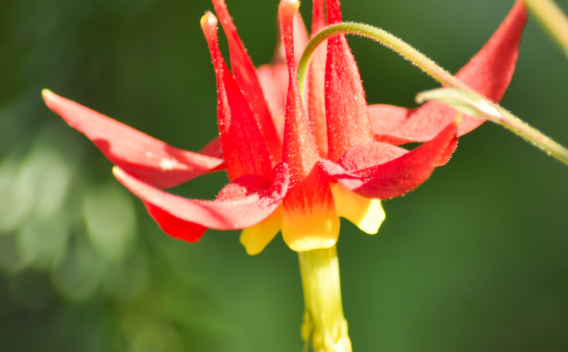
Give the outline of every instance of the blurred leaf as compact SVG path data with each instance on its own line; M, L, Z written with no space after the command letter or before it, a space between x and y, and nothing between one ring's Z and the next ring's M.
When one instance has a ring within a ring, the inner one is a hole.
M19 230L17 236L18 250L24 263L28 266L38 269L49 270L56 266L64 254L71 232L69 215L65 212L61 212L57 215L46 220L35 220L25 223Z
M137 332L132 341L128 352L180 352L184 351L183 342L178 333L174 330L154 323L150 323Z
M96 251L106 259L116 261L122 259L129 249L131 248L136 230L136 219L131 197L124 189L114 182L106 185L92 188L85 197L83 203L83 212L88 232L89 238Z
M27 207L23 199L18 196L18 190L15 186L18 182L18 178L20 169L18 161L14 158L5 158L0 165L0 235L9 233L17 229L21 220L27 211Z
M149 279L149 274L145 262L139 253L133 253L117 262L111 262L106 265L103 281L104 287L114 297L122 299L131 299L140 295L146 291Z
M26 263L18 247L17 240L16 236L11 234L6 236L0 236L0 269L5 272L9 274L15 274L20 272L26 267Z
M100 259L87 243L80 238L73 243L58 266L53 273L53 280L56 287L61 293L69 299L80 301L90 298L95 292L100 282L102 271L102 264Z
M10 287L14 296L20 304L21 304L26 308L35 311L40 311L46 308L55 298L48 275L42 274L35 272L28 271L12 277L10 280Z

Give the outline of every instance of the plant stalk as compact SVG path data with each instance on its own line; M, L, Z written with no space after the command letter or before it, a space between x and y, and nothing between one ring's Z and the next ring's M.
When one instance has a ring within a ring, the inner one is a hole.
M524 0L531 11L553 38L561 47L568 57L568 20L566 16L554 1L550 0Z
M505 109L497 105L495 107L488 104L487 100L482 100L468 92L451 88L440 88L419 93L416 98L417 103L421 104L427 101L434 100L440 101L468 115L485 119L500 125L516 134L530 143L568 166L568 150L556 142L529 125Z
M308 345L310 338L315 352L352 352L351 342L348 335L347 322L344 318L341 295L338 260L336 246L308 251L299 252L299 260L304 294L305 306L304 320L302 326L302 338Z

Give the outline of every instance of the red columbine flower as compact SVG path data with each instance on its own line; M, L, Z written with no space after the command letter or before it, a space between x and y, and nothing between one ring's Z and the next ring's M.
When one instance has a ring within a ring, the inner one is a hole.
M367 105L358 70L344 35L335 36L316 52L309 71L305 108L296 79L297 63L307 41L307 33L297 12L298 0L282 0L279 8L280 42L274 63L255 69L239 37L223 0L212 0L228 39L233 72L229 71L219 50L216 17L209 11L200 21L212 56L217 81L219 137L198 153L177 149L85 107L47 91L43 92L46 104L69 124L90 138L115 165L114 173L118 180L144 201L149 212L165 232L174 237L191 242L197 241L208 228L224 230L242 229L241 240L250 255L259 253L280 230L285 241L293 250L302 251L333 246L339 234L339 215L347 218L367 233L375 233L385 216L379 201L407 193L426 180L435 167L445 164L455 149L458 136L468 132L484 121L463 115L461 125L456 122L457 112L438 103L429 103L418 109L406 109L384 105ZM519 1L489 42L457 75L462 81L494 101L500 100L509 83L515 66L520 38L527 14L524 4ZM162 191L204 174L226 168L230 182L213 201L186 199ZM314 0L312 36L326 26L323 0ZM339 0L326 0L327 24L341 23ZM425 143L410 152L395 145L417 140Z

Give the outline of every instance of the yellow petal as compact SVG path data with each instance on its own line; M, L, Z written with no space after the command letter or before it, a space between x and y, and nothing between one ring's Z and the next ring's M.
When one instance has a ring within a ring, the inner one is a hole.
M271 215L260 223L251 227L243 229L240 236L240 241L249 255L255 255L260 253L277 234L280 230L282 226L282 205L280 205Z
M385 213L381 205L380 199L369 199L361 196L349 190L338 183L334 183L331 187L336 207L337 214L347 219L357 226L363 231L369 234L373 234L377 233L380 226L385 218Z
M284 208L282 226L282 234L285 242L291 249L298 252L331 247L336 243L339 235L339 218L332 206L328 207L322 204L322 206L313 207L306 211L301 211L297 208Z

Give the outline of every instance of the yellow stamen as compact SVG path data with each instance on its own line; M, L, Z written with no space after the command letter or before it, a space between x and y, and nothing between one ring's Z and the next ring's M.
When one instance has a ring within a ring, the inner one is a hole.
M338 183L336 183L331 185L331 187L338 216L344 217L360 228L363 231L369 234L373 234L377 233L380 226L385 218L385 213L382 207L380 200L376 199L369 199L361 196L347 189Z
M277 234L280 230L282 226L282 205L280 205L271 215L260 223L251 227L243 229L240 236L240 241L249 255L255 255L260 253Z

